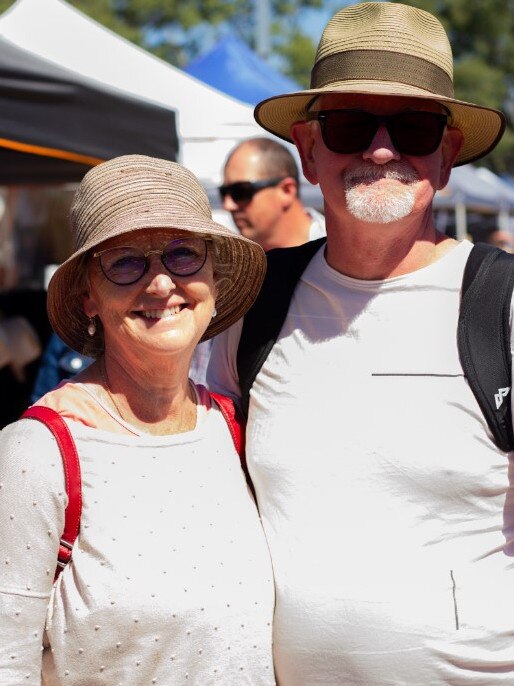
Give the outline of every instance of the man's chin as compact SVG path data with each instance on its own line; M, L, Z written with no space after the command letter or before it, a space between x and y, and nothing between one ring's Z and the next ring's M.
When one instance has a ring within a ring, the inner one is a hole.
M236 221L236 225L238 229L242 236L251 240L255 240L256 235L256 231L246 223L242 223L238 224Z

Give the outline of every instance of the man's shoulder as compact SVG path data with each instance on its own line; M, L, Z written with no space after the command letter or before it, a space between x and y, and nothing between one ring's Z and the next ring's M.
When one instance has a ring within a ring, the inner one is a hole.
M276 248L267 252L268 269L265 280L269 278L273 274L272 270L279 266L286 269L293 269L295 274L298 268L306 267L308 263L320 248L326 241L326 237L323 236L315 240L310 241L298 246L282 248Z
M284 248L277 248L267 252L267 272L258 297L244 319L253 319L256 315L259 319L263 308L262 316L267 318L270 313L269 306L270 302L274 312L282 313L285 306L286 311L297 283L310 262L326 241L325 237L297 246Z

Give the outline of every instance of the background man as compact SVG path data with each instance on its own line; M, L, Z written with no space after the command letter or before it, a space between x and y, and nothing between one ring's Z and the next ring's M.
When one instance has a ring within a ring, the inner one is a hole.
M504 131L504 118L498 111L457 101L453 94L451 49L441 24L429 13L396 3L372 2L341 9L328 23L319 46L309 90L264 101L256 109L256 120L268 130L296 142L307 179L319 183L325 199L327 242L313 257L298 283L279 336L252 386L247 433L247 457L273 561L277 592L274 639L277 679L281 686L449 686L514 684L514 494L509 457L494 445L478 405L464 377L456 342L462 276L472 243L458 242L436 232L432 216L433 194L447 183L452 166L478 159L494 147ZM210 381L212 389L238 395L236 352L241 329L240 322L214 348ZM270 307L277 294L268 289Z
M502 249L509 253L514 253L514 235L504 230L493 230L486 236L485 241L486 242Z
M262 137L247 140L235 147L229 155L225 163L223 185L219 188L224 209L230 212L237 227L244 236L260 244L266 252L272 248L296 246L325 235L324 218L314 210L305 208L299 197L300 186L298 168L294 158L286 147L269 138Z

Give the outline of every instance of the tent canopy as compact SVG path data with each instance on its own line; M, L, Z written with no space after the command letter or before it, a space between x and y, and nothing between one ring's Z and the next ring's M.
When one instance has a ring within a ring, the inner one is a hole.
M177 125L180 143L180 161L202 180L218 180L222 164L229 150L239 141L250 136L262 135L262 130L254 121L251 107L211 88L113 33L61 0L18 0L0 18L0 34L19 47L88 78L94 79L107 86L177 111Z
M79 180L92 165L121 154L138 153L176 159L178 146L174 112L96 83L22 49L0 37L0 184L52 183Z
M254 105L265 98L301 89L297 83L276 71L247 46L244 42L231 35L225 37L211 50L192 61L184 68L187 73L241 101Z

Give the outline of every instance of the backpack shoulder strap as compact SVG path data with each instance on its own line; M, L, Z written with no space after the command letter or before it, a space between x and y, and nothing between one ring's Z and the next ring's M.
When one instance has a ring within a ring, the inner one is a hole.
M74 440L63 418L54 410L50 408L36 405L31 407L23 413L22 418L28 418L35 419L45 424L55 437L62 457L65 480L65 486L68 497L68 502L65 512L65 522L58 553L58 557L54 580L56 580L61 572L71 559L73 546L79 532L82 506L81 481L80 463Z
M217 404L227 424L233 440L235 448L240 458L244 459L244 449L245 427L244 421L241 416L235 404L232 399L221 394L210 391L210 396Z
M209 391L210 397L218 406L227 424L233 440L235 448L240 458L241 466L245 474L247 481L250 485L253 492L253 487L251 483L249 473L247 468L245 452L245 422L238 407L231 398L215 392Z
M510 310L514 281L514 256L490 245L477 243L472 249L464 272L458 328L458 350L464 373L481 409L498 447L504 451L514 450L514 441L510 401L512 360L510 344Z
M307 265L326 240L322 238L296 247L271 250L267 255L267 273L259 295L252 307L245 315L237 355L237 366L242 399L242 411L247 416L250 389L259 371L277 339L286 316L296 286Z

